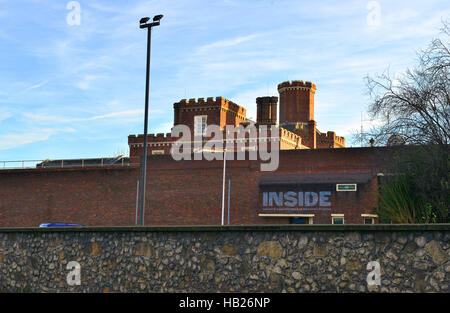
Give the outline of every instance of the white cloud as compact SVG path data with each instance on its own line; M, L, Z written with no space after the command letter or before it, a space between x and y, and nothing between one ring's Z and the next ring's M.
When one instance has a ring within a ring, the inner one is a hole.
M105 76L99 75L84 75L83 79L75 85L82 90L85 90L89 88L92 81L97 80L103 78L105 78Z
M170 133L173 126L173 122L165 122L160 124L154 128L156 134L157 133Z
M84 120L95 120L99 119L112 118L128 116L132 115L133 116L142 116L144 112L143 110L127 110L129 111L114 112L101 115L94 116L86 119Z
M262 87L258 87L247 91L238 93L229 99L237 104L246 108L247 112L247 118L251 119L255 121L257 116L256 99L257 97L268 96L278 96L278 92L276 88L271 84L267 84L266 88Z
M11 117L12 115L12 113L8 110L1 108L0 109L0 121L5 120Z
M397 71L394 76L394 77L392 81L392 86L395 87L399 87L401 82L402 81L406 79L406 72L404 71Z
M323 132L330 130L335 131L338 136L344 136L350 144L351 135L361 132L361 124L363 128L363 133L375 127L381 126L384 123L380 120L372 120L368 119L364 114L363 119L361 123L361 118L361 117L357 118L353 118L349 116L342 116L338 121L325 125L325 127L321 127L318 124L318 128Z
M74 132L74 128L66 128L60 129L54 128L52 129L31 129L25 132L17 133L8 133L0 135L0 150L6 150L15 148L24 145L36 142L44 141L48 140L51 136L61 132Z
M242 43L247 42L262 36L262 34L253 34L251 35L245 36L241 36L231 39L222 40L218 41L208 44L199 47L195 54L200 55L205 54L211 52L211 49L213 53L218 50L226 47L230 47L238 45Z
M44 81L43 81L37 84L35 84L25 89L24 92L26 92L30 90L39 88L43 86L49 82L46 80Z
M45 122L52 123L67 123L75 121L80 119L58 116L50 115L35 113L23 113L24 116L31 121L45 123Z
M69 123L90 121L94 120L105 119L131 117L141 118L144 114L144 110L140 109L135 110L129 110L116 112L112 112L83 118L76 118L61 116L43 114L35 113L23 113L24 116L30 120L37 122L46 123ZM164 112L161 110L149 110L149 114L158 114Z

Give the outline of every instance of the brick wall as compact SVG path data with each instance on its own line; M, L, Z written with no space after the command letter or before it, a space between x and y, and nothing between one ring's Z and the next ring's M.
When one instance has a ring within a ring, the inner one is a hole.
M21 226L36 226L44 222L62 221L80 223L93 226L98 225L133 225L135 216L136 182L140 176L139 167L129 167L123 168L104 168L0 170L0 227ZM376 176L387 156L385 148L347 148L343 149L294 150L280 151L280 165L277 171L273 173L260 171L260 161L227 161L227 181L231 178L231 224L253 224L288 223L288 218L272 218L260 217L256 214L260 208L259 182L262 176L267 174L356 173L370 173L374 178L369 183L358 187L358 192L341 193L336 201L332 212L311 212L317 214L314 223L331 223L331 213L345 214L345 223L362 223L361 213L371 213L378 201L375 193L377 186ZM218 225L221 220L222 183L223 161L174 161L170 155L149 155L147 184L146 225L190 225L197 224Z
M136 188L136 178L139 170L135 168L108 168L104 168L11 170L0 171L0 227L37 226L41 223L58 221L80 223L88 225L130 225L134 224Z

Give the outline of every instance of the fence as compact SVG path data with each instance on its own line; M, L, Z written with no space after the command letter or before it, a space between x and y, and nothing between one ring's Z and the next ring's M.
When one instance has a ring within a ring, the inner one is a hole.
M0 161L0 170L11 169L20 169L43 168L61 168L84 167L113 166L129 166L129 158L121 156L120 157L110 158L100 158L82 159L42 160L22 160L4 161Z

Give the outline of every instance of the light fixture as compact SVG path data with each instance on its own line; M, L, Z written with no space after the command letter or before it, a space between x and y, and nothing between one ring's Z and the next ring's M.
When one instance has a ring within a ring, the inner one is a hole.
M149 17L145 17L140 19L140 24L148 23L147 22L151 19Z

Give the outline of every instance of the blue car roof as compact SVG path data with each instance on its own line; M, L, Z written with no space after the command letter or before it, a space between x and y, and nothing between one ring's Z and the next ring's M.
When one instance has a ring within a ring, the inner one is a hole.
M46 223L40 224L39 228L40 227L72 227L83 226L85 225L77 224L67 223L61 222L57 222L55 223Z

